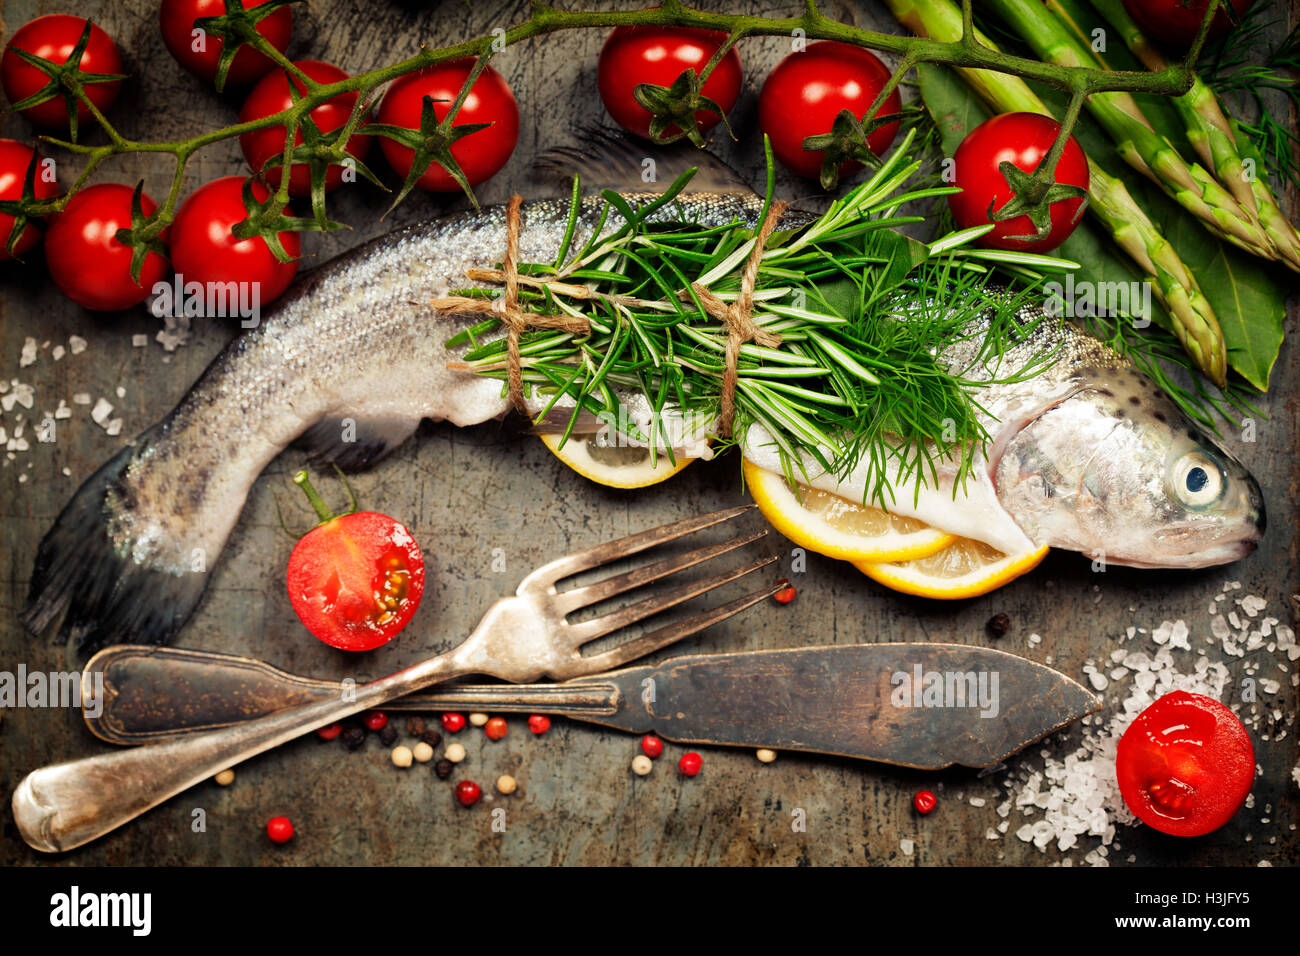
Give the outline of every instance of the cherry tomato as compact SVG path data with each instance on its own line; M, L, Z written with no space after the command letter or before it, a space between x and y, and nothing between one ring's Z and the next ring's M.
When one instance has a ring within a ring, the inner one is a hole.
M1178 48L1188 48L1195 40L1209 7L1209 0L1124 0L1124 5L1130 15L1150 38L1162 44ZM1231 22L1221 7L1212 22L1206 40L1211 40L1225 35L1231 27ZM1230 0L1238 19L1246 12L1254 0Z
M461 168L471 187L484 182L501 169L509 159L517 142L519 130L519 112L513 93L499 73L489 66L481 73L457 114L453 126L490 122L488 127L460 138L450 146L451 156ZM381 103L378 118L380 123L412 129L419 129L424 97L432 97L433 114L440 121L444 119L472 70L473 60L463 59L437 65L399 78L390 86ZM390 165L404 179L410 171L414 155L412 149L384 136L379 143ZM434 192L460 192L460 187L441 165L433 162L418 180L418 186Z
M774 155L793 173L809 178L818 179L825 152L804 150L805 138L831 132L835 118L846 108L860 121L890 78L891 72L872 52L844 42L826 41L812 44L803 51L788 55L772 72L759 93L759 121L761 129L770 138ZM899 123L893 122L874 130L867 138L867 145L878 157L886 151L898 133ZM903 104L896 88L875 115L882 116L900 112ZM863 163L848 158L838 166L841 177L863 168Z
M419 605L424 587L424 561L419 547L406 528L390 517L376 512L356 512L329 519L302 537L291 554L287 574L287 589L293 609L312 634L329 645L351 651L371 650L391 640L411 619ZM372 728L377 715L368 715L365 723Z
M171 248L174 271L186 282L215 283L251 283L257 291L257 305L262 308L280 296L292 281L298 269L297 259L284 263L279 262L264 239L259 236L237 241L230 228L247 217L242 196L243 177L233 176L214 180L202 186L188 197L177 212L171 228ZM287 254L296 257L301 253L300 236L295 232L280 232L279 237ZM270 192L264 184L253 182L253 194L258 201L264 201Z
M133 249L116 240L118 230L131 228L132 187L121 184L97 184L83 189L74 196L50 228L46 240L46 258L50 274L56 284L69 298L86 308L99 311L115 311L129 308L143 302L167 273L167 259L153 252L146 255L138 284L132 280L130 270ZM141 208L146 217L156 210L156 203L146 194L141 195Z
M288 73L278 69L264 77L253 89L244 104L239 117L241 123L263 118L289 109L293 104L290 94ZM286 137L284 127L277 125L243 134L240 138L241 148L254 173L261 172L266 163L283 154ZM310 120L323 135L344 127L356 104L358 93L342 93L310 111ZM304 60L294 62L310 78L324 85L348 79L348 74L336 67L320 61ZM306 163L294 163L290 176L290 195L310 196L310 169ZM355 134L347 140L345 150L358 159L363 159L370 147L371 137ZM343 165L331 164L326 171L324 186L326 193L343 183ZM282 169L277 165L265 171L263 178L274 187L278 187ZM299 95L306 92L305 85L297 77L292 82ZM300 128L295 137L295 146L303 143L303 135Z
M0 201L17 201L22 199L28 169L36 154L31 146L9 139L0 139ZM14 257L20 257L33 248L42 240L42 230L30 222L24 228L14 248ZM38 165L33 179L33 195L38 200L53 198L58 192L58 185L53 179L44 176L42 168ZM8 240L16 218L0 212L0 262L12 258L7 250Z
M0 82L11 105L37 93L50 83L51 77L36 67L23 61L13 50L20 49L56 64L67 63L86 26L86 18L61 14L53 14L34 19L18 29L10 39L0 60ZM106 32L92 23L89 40L78 64L79 72L99 74L122 74L124 69L118 48ZM51 128L67 128L68 111L64 97L58 94L51 99L23 110L22 114L35 124ZM120 89L121 80L85 83L84 92L99 111L105 112L115 100ZM79 126L92 118L89 107L79 100L76 112Z
M197 18L221 16L226 13L226 0L163 0L159 12L160 26L164 42L172 56L188 71L209 82L215 79L225 39L204 34L195 36ZM226 79L227 85L246 85L273 69L273 62L245 44L239 49L231 63ZM287 49L292 30L292 14L290 6L283 6L257 22L256 31L282 53ZM246 10L262 5L267 0L242 0Z
M634 89L643 83L669 88L685 70L692 69L699 75L728 36L723 32L689 28L645 26L616 28L608 37L600 53L597 70L597 85L602 102L612 118L627 131L644 138L650 138L651 113L634 99ZM702 95L716 102L724 114L729 113L738 100L743 84L742 64L734 46L724 56L709 76L702 89ZM722 120L715 112L701 110L694 113L701 132L706 133ZM673 124L664 131L666 137L682 132Z
M1008 162L1026 173L1032 173L1049 152L1061 128L1054 119L1031 113L1012 113L995 116L974 129L964 139L953 156L954 184L964 191L948 196L955 220L962 229L989 223L988 209L1000 210L1014 195L1000 168L1001 163ZM1041 252L1047 252L1063 243L1074 230L1082 198L1067 198L1052 203L1050 209L1050 233L1040 241L1015 237L1034 236L1035 230L1028 214L996 223L993 230L980 238L979 244L987 248ZM1089 177L1087 158L1076 140L1070 136L1055 170L1056 182L1088 189Z
M274 843L281 844L287 843L294 836L294 828L288 817L279 816L271 819L267 824L267 835Z
M1130 811L1152 828L1177 836L1200 836L1221 827L1236 813L1248 796L1256 774L1253 747L1243 724L1229 708L1207 696L1176 691L1163 696L1139 714L1120 739L1117 749L1116 770L1122 796Z

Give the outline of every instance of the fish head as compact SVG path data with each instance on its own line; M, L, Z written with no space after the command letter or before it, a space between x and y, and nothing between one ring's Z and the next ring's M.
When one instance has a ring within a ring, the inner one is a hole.
M999 500L1033 540L1103 558L1108 563L1151 568L1197 568L1232 562L1254 551L1266 525L1262 494L1254 477L1220 444L1197 428L1157 385L1131 371L1121 382L1085 383L1066 399L1053 405L1019 431L994 466Z

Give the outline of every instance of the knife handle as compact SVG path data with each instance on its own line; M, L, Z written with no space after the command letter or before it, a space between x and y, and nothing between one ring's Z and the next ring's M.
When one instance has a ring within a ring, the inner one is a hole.
M305 703L340 699L344 684L292 675L256 659L192 650L151 646L117 645L102 650L88 661L83 672L83 715L90 730L101 739L117 744L144 744L228 726ZM414 693L386 704L384 709L413 711L477 710L498 712L563 714L581 719L611 716L619 711L620 691L612 681L585 678L557 684L516 685L512 684L464 685Z

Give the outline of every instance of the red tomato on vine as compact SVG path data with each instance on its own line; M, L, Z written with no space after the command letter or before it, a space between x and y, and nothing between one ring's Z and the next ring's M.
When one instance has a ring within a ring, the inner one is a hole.
M45 176L39 165L39 159L31 146L9 139L0 139L0 202L22 200L29 169L34 160L38 163L32 179L32 198L39 200L50 199L58 194L58 186L52 177ZM16 221L15 215L0 212L0 261L23 256L41 241L42 231L38 225L29 223L24 226L14 246L12 256L8 250L9 239Z
M831 133L840 114L846 110L861 121L891 77L890 71L874 53L851 44L828 41L811 44L806 50L790 54L773 70L764 85L759 98L759 121L761 129L769 137L774 155L795 174L815 179L821 175L826 150L805 150L805 139ZM882 156L898 134L899 121L883 123L866 136L866 146L877 156ZM898 89L893 90L873 118L896 115L903 109ZM863 162L847 157L838 164L838 178L863 168Z
M123 65L118 48L110 36L97 25L90 23L85 46L78 60L69 63L89 23L85 18L62 14L54 14L36 18L20 27L10 39L0 60L0 82L12 107L52 86L53 96L19 111L32 123L49 128L68 128L68 91L59 85L46 70L25 60L17 50L64 67L65 72L82 82L85 95L101 113L106 112L116 99L121 85L121 79L101 81L94 78L123 74ZM78 126L93 118L90 108L78 99L75 104Z
M291 108L290 79L285 70L276 70L263 78L253 89L244 104L239 117L241 123L263 118ZM286 136L284 126L274 125L243 134L240 138L241 148L254 173L262 172L267 163L283 155ZM308 117L319 133L329 134L345 126L359 97L355 91L335 96L309 112ZM347 79L349 75L337 67L320 61L305 60L294 62L310 79L322 84L332 84ZM291 170L289 192L295 196L310 196L310 169L307 163L294 163ZM370 147L370 137L355 133L347 139L345 150L360 161ZM324 188L327 193L343 182L344 168L339 164L331 164L326 169ZM265 170L263 178L276 188L281 181L281 168L277 165ZM299 96L306 93L306 87L299 78L291 80ZM304 137L300 127L295 136L295 145L303 145Z
M612 118L627 131L644 138L652 139L652 113L636 98L636 87L645 84L671 89L687 69L699 75L727 38L726 33L699 29L650 26L618 27L608 37L600 53L597 70L597 85L602 102ZM735 105L742 89L743 75L739 54L733 46L721 59L700 90L700 94L716 104L722 113L706 109L696 110L693 114L701 135L716 126ZM667 126L662 135L666 138L681 136L682 130L674 124Z
M1014 113L995 116L969 132L953 155L954 184L963 191L948 197L955 222L964 229L994 222L996 227L977 241L983 247L1046 253L1063 243L1075 229L1084 198L1080 196L1054 198L1048 193L1048 232L1044 238L1035 241L1036 230L1029 213L996 222L989 215L1001 211L1015 197L1002 163L1011 163L1013 180L1017 171L1031 175L1050 151L1062 127L1051 118L1031 113ZM1090 183L1087 157L1073 136L1069 138L1054 172L1056 183L1086 192Z
M226 0L162 0L159 11L159 23L165 45L174 58L188 71L209 82L215 81L225 40L221 37L210 35L194 23L198 18L219 17L227 13ZM255 49L244 44L235 54L226 77L226 84L239 86L250 83L272 70L273 62ZM283 54L292 34L292 14L290 6L281 6L258 20L255 27L257 32ZM254 11L268 0L243 0L244 9Z
M489 66L480 74L453 121L453 127L486 123L484 128L464 134L450 144L450 157L458 164L470 187L484 182L505 166L515 148L519 131L519 111L514 95L500 74ZM400 77L388 89L380 106L378 123L428 134L446 117L473 69L473 61L468 59L447 62ZM416 153L412 147L388 137L382 137L379 144L393 170L404 178L411 172ZM435 192L457 192L462 188L442 165L433 161L416 182L420 187ZM424 104L428 97L431 113L426 114Z
M236 240L231 228L249 216L243 200L244 177L232 176L211 181L192 193L179 208L171 227L172 266L185 282L253 284L258 293L258 305L263 308L282 294L296 275L301 247L299 233L290 231L278 232L278 238L293 260L280 263L262 236ZM254 198L261 202L271 194L266 186L254 180L252 184Z
M152 250L145 255L139 281L131 278L133 247L118 240L118 231L132 228L133 187L121 184L97 184L85 188L75 194L50 228L45 243L48 269L54 282L69 298L88 309L100 311L119 311L142 303L167 273L167 260ZM140 211L146 217L154 213L157 204L148 196L141 194Z

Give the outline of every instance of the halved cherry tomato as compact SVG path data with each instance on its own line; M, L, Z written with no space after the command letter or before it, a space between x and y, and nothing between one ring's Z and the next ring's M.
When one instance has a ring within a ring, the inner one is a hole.
M1242 722L1228 707L1207 696L1177 691L1165 695L1139 714L1121 738L1117 748L1116 770L1121 793L1130 811L1153 828L1177 836L1200 836L1221 827L1236 813L1249 795L1255 776L1255 759L1251 741Z
M254 88L241 109L240 122L249 122L292 108L288 74L282 69L265 76ZM260 173L268 162L283 154L286 136L284 126L276 125L245 133L240 138L241 148L254 173ZM328 134L344 126L351 115L359 95L355 91L338 95L310 111L308 116L321 134ZM337 67L321 61L303 60L294 62L310 79L322 84L331 84L347 79L349 75ZM310 170L307 163L294 163L290 175L289 194L296 196L310 196ZM345 150L357 159L363 159L370 146L371 137L355 134L347 139ZM344 168L337 163L326 168L324 187L327 193L342 184ZM277 165L265 171L262 177L274 187L280 184L281 168ZM296 77L293 81L295 90L301 95L306 93L305 85ZM295 146L304 143L303 134L300 128L296 133Z
M0 60L0 80L11 106L39 92L51 82L51 77L37 67L24 61L14 50L21 50L55 64L67 64L88 23L85 18L63 14L52 14L37 18L23 25L11 37ZM78 73L119 75L124 73L122 61L116 44L104 30L92 23L87 44L76 67ZM68 115L67 102L63 95L56 96L21 111L31 123L50 128L67 128ZM121 86L120 79L102 82L84 82L84 93L100 112L106 111L116 99ZM92 118L86 103L78 100L76 112L79 126Z
M327 519L301 538L290 556L287 575L287 589L293 609L312 634L329 645L351 651L371 650L387 642L406 626L418 608L423 593L425 569L421 550L408 530L395 519L377 512L355 512ZM295 478L320 512L325 507L301 472Z

